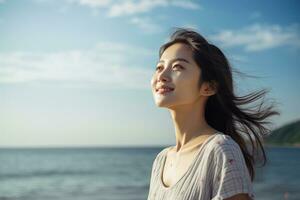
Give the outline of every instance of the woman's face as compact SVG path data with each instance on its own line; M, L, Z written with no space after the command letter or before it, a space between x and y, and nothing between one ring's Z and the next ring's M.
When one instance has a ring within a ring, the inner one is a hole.
M167 48L162 54L160 59L157 64L156 69L151 80L152 91L156 105L160 107L165 107L169 108L174 107L181 105L195 103L193 102L197 101L200 95L200 90L198 86L198 82L200 77L201 70L200 69L194 60L192 51L189 46L183 43L175 43ZM163 86L174 88L170 91L166 90L166 91L159 89Z

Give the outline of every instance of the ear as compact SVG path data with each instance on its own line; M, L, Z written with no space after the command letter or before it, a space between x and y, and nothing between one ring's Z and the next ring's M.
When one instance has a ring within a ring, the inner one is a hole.
M213 80L213 81L208 82L204 82L201 87L200 90L200 94L203 96L211 96L217 93L217 87L218 89L217 85L218 86L217 82Z

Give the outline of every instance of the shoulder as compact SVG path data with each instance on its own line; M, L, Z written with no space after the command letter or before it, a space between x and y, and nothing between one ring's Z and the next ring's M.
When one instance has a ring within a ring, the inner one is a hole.
M228 135L222 134L214 138L213 146L211 152L213 159L212 163L215 168L217 169L221 168L225 168L232 169L232 167L235 169L240 169L238 170L243 171L246 169L246 165L244 156L242 151L239 145L232 137Z
M222 133L217 135L216 136L212 143L212 150L215 152L217 152L232 151L240 150L240 148L237 142L229 135L227 135Z
M229 199L242 199L242 196L236 194L244 193L248 193L253 195L253 191L250 174L248 169L242 152L238 143L230 136L225 134L223 135L219 135L215 139L213 145L213 155L214 159L212 159L212 175L213 195L214 199L226 199L229 197L233 197Z
M172 146L166 146L168 147L164 147L157 155L156 158L159 158L165 155L168 151L168 150L172 148Z
M158 152L154 159L153 163L153 167L156 166L157 163L161 163L160 162L163 158L163 157L167 152L170 147L165 147L160 151Z
M213 138L213 140L209 146L210 146L209 151L211 155L214 159L213 159L215 162L219 160L220 161L230 159L234 159L240 161L238 162L243 162L243 154L239 145L230 135L228 135L221 133L223 134L218 134L217 136Z

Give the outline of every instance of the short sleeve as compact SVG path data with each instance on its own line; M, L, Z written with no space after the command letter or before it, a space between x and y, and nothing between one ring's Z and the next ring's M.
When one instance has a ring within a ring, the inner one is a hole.
M152 194L153 196L154 192L153 190L155 182L157 181L156 178L158 176L159 170L159 164L161 159L164 152L168 148L166 148L164 149L158 153L152 163L152 167L150 176L149 187L147 198L147 200L153 199Z
M233 196L240 193L248 193L249 197L253 200L255 199L254 196L253 188L250 175L247 167L241 150L238 144L231 138L226 137L216 143L219 144L216 146L214 155L215 159L213 173L214 173L212 183L212 200L222 200Z
M162 153L158 153L160 154L156 155L155 159L153 160L152 165L150 176L149 186L148 199L150 194L151 193L154 182L154 177L158 167L157 164L158 161L157 160L159 159L159 155Z

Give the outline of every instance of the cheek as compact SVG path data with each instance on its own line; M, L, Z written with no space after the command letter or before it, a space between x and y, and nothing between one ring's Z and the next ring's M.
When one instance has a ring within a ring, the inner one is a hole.
M154 75L151 77L150 84L152 88L155 87L156 79L155 75Z
M199 93L198 84L198 78L193 76L188 76L190 77L184 77L180 80L178 80L177 92L176 94L178 98L179 99L183 101L192 101L196 99L194 98L197 98Z

